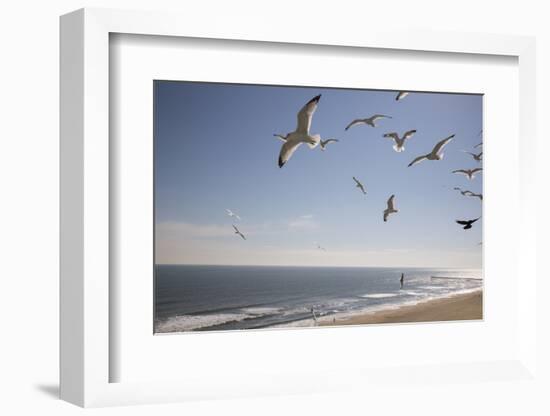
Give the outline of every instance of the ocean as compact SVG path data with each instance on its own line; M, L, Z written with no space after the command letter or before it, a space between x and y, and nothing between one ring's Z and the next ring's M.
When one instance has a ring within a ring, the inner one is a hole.
M334 316L350 316L368 311L387 309L478 290L482 287L482 280L432 279L431 276L465 277L482 278L482 270L427 268L378 268L248 266L170 265L157 265L155 275L155 333L195 331L257 329L279 327L306 327L315 325L312 308L318 320L330 320ZM404 286L400 288L401 273L405 273Z

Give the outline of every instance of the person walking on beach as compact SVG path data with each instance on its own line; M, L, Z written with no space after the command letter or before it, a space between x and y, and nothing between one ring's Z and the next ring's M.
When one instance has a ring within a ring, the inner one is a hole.
M401 274L400 283L400 287L402 290L404 283L404 273Z
M315 314L314 308L312 306L311 308L311 313L314 323L315 326L319 325L318 324L317 318Z

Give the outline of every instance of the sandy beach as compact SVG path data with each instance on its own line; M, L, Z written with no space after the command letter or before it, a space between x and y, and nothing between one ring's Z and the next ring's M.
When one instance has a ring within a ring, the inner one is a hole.
M482 291L478 291L471 293L458 295L451 297L441 299L437 299L409 306L404 306L398 309L394 309L367 313L351 317L346 317L340 319L336 318L336 322L330 321L319 322L321 326L349 325L391 323L418 322L448 321L453 320L473 320L482 319Z

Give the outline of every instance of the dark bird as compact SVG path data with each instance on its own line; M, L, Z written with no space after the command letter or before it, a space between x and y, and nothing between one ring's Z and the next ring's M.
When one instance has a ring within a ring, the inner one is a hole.
M463 228L464 230L471 229L473 224L481 218L482 217L478 217L478 218L471 220L456 220L456 223L464 226Z

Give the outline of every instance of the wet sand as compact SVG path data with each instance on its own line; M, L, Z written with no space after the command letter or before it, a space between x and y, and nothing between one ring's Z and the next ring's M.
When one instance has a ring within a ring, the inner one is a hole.
M483 308L482 291L478 291L473 293L464 294L442 299L438 299L396 309L372 312L360 315L338 319L334 323L331 319L320 323L321 326L372 324L387 323L422 322L446 321L457 320L478 320L483 318L482 310Z

